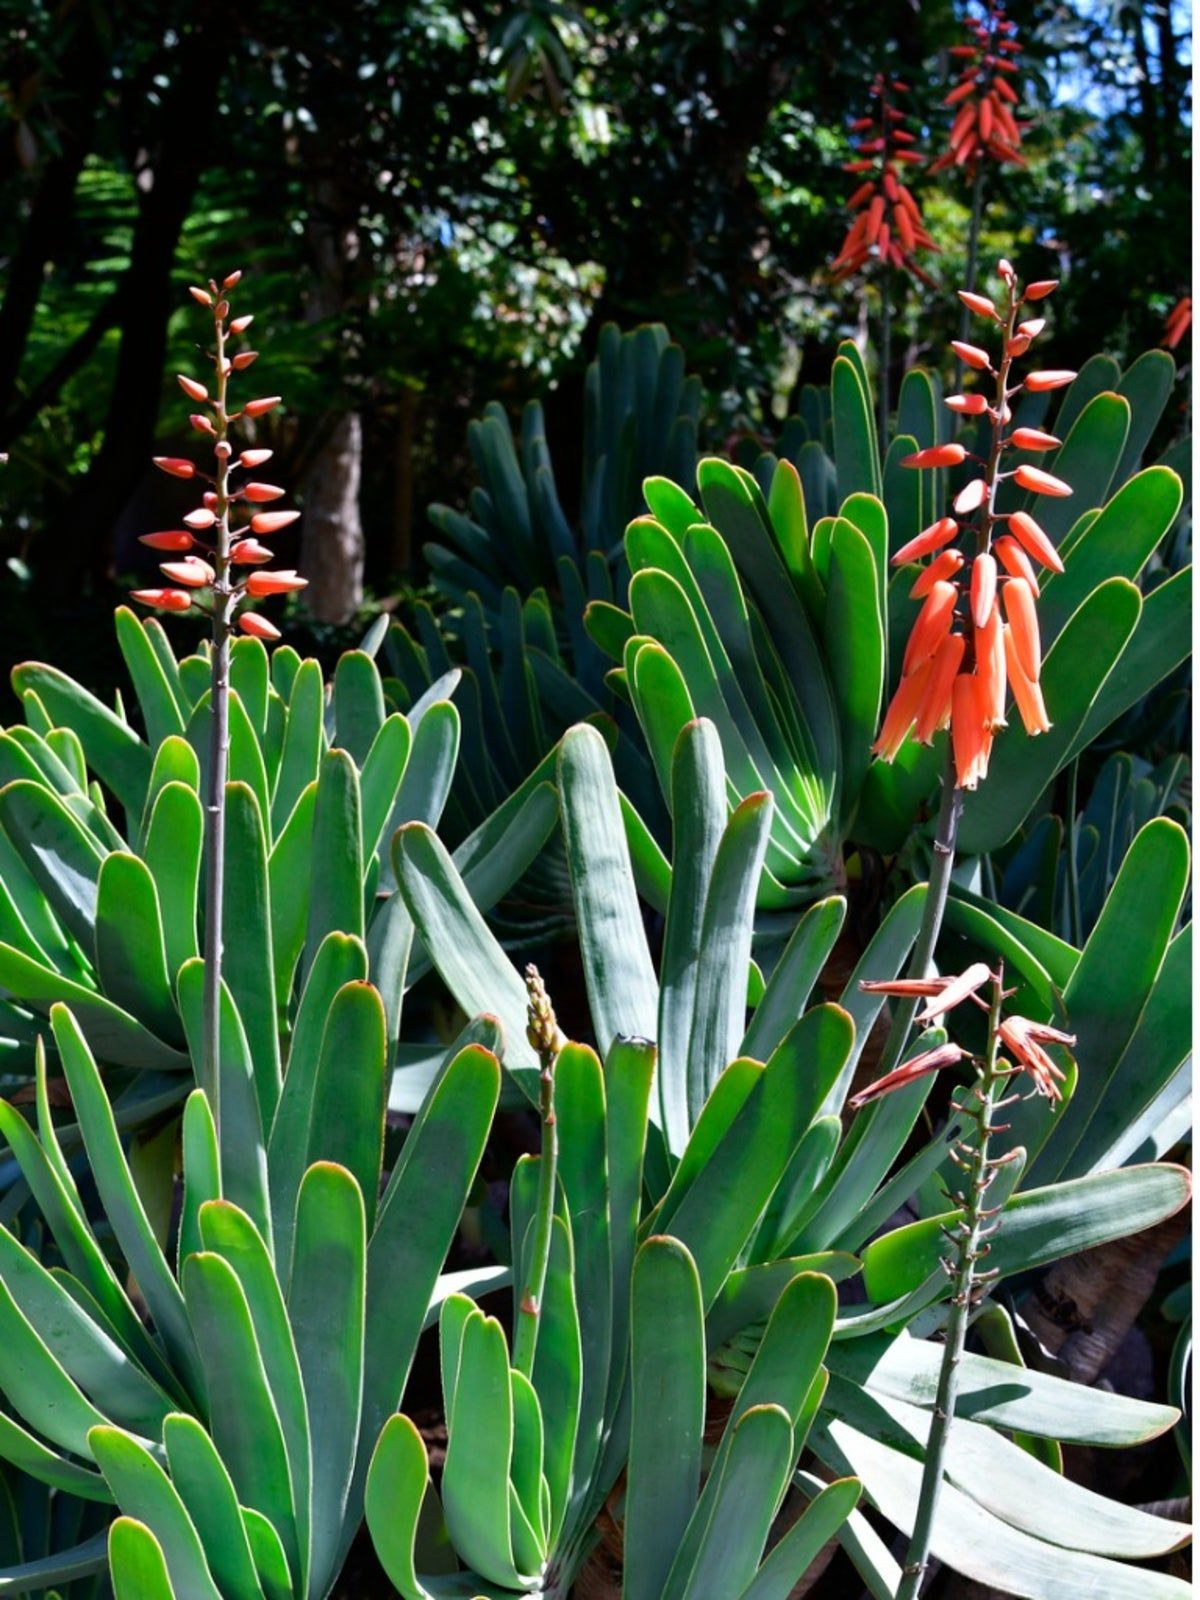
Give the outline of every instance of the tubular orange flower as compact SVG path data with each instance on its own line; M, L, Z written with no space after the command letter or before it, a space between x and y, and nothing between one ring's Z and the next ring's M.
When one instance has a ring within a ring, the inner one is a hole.
M275 558L275 551L251 538L243 538L233 544L230 557L231 561L236 564L259 564L271 561Z
M957 520L952 517L943 517L908 542L891 557L891 565L896 566L912 563L941 548L959 532Z
M910 674L903 676L886 713L880 733L871 751L889 761L894 759L916 719L932 666L925 660Z
M1048 731L1051 725L1040 685L1027 677L1016 650L1012 628L1007 626L1004 630L1004 644L1010 684L1017 709L1027 733L1033 736Z
M266 641L275 641L281 637L280 630L257 612L242 612L238 618L238 626L243 633Z
M1040 635L1035 604L1028 584L1022 578L1013 578L1005 581L1003 597L1005 613L1012 632L1015 650L1026 677L1036 684L1039 680L1041 667Z
M1005 714L1007 679L1003 643L1003 625L998 608L994 604L986 623L975 630L974 640L980 703L986 723L992 729L1006 724Z
M1029 555L1043 566L1057 573L1064 572L1064 565L1054 545L1037 522L1025 512L1013 512L1008 519L1009 529Z
M987 964L982 961L970 965L961 973L951 979L936 995L929 998L926 1004L914 1018L914 1024L918 1026L925 1025L973 996L993 975Z
M916 137L903 126L905 114L892 103L895 96L907 92L907 85L877 74L869 93L877 104L875 111L852 122L848 131L856 141L856 158L843 164L847 173L869 174L847 199L847 210L856 214L831 265L835 282L875 263L882 267L898 267L929 285L933 282L915 258L919 251L936 251L937 247L925 228L919 206L899 176L905 165L920 163L922 158L910 148Z
M1025 301L1034 302L1039 301L1054 291L1058 286L1059 280L1038 280L1026 286L1023 297Z
M924 598L938 582L953 579L963 567L965 559L959 550L944 550L919 576L908 593L911 599Z
M1071 486L1063 480L1041 469L1026 464L1022 464L1015 469L1014 478L1018 485L1030 491L1052 497L1066 497L1073 493Z
M1162 345L1169 349L1176 349L1189 329L1192 321L1192 300L1190 296L1184 296L1175 305L1166 320Z
M268 503L284 496L286 490L277 486L259 482L249 482L243 486L241 494L246 501L254 503Z
M952 633L944 639L931 661L929 676L914 730L914 736L918 743L929 744L934 734L950 725L953 686L965 654L966 641L963 635Z
M281 402L281 396L272 396L254 400L247 402L243 408L243 414L250 418L257 418L268 412Z
M1034 568L1023 548L1012 535L1004 534L996 540L994 546L997 557L1007 573L1011 576L1023 578L1029 585L1035 599L1039 597L1040 589Z
M1062 1099L1058 1084L1064 1081L1065 1075L1043 1048L1046 1043L1053 1043L1069 1047L1075 1045L1076 1037L1044 1024L1040 1024L1020 1016L1012 1016L1002 1020L999 1027L999 1035L1018 1063L1029 1072L1039 1093L1053 1100Z
M200 402L207 401L209 397L208 391L205 386L185 375L177 374L177 381L183 391L190 399Z
M985 350L960 340L951 340L951 346L966 366L976 370L987 371L993 370L990 357Z
M954 681L952 696L951 731L958 787L972 790L986 776L993 739L992 731L986 719L978 678L970 674L960 674Z
M966 1053L958 1044L945 1043L915 1056L854 1096L848 1102L850 1109L857 1110L867 1103L906 1086L917 1079L961 1062Z
M939 581L932 588L925 600L914 624L903 659L903 672L907 674L934 654L951 627L959 595L958 584L948 581Z
M985 478L976 478L967 483L957 494L954 501L954 511L960 515L967 515L979 509L984 503L987 497L987 484Z
M976 628L984 628L991 615L995 598L997 577L995 559L986 551L976 556L972 566L971 591L972 617Z
M212 582L215 576L214 569L198 557L192 556L183 561L162 563L160 569L172 582L190 588L205 588Z
M956 413L976 416L984 414L988 409L986 397L981 394L960 394L946 397L943 402L947 408Z

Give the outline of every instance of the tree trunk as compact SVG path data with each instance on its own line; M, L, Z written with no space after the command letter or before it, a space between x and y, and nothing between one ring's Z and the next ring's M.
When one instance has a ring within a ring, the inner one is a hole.
M309 584L305 598L314 617L323 622L338 624L350 621L362 604L363 590L364 539L358 505L362 455L362 428L360 414L351 412L338 417L320 447L305 480L301 569Z

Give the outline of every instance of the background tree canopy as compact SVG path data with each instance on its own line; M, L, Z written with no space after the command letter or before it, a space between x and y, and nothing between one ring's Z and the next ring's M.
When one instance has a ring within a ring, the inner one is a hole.
M171 373L187 361L194 328L182 294L188 281L239 266L254 274L260 326L271 335L263 385L289 402L268 432L281 482L300 485L316 614L343 621L356 607L360 567L369 593L391 595L402 580L419 581L428 502L463 503L470 486L465 423L491 397L510 406L553 385L550 434L578 438L582 373L604 322L664 321L705 386L703 425L715 444L748 429L771 438L800 383L825 380L837 342L872 313L872 291L830 283L827 268L843 231L848 127L881 66L905 75L924 154L942 149L950 115L942 108L962 19L949 0L914 6L853 0L684 0L573 5L547 0L492 6L357 0L298 7L265 0L4 1L3 137L0 141L0 446L11 456L0 486L6 592L31 588L40 607L13 606L16 653L35 649L45 620L86 622L103 587L152 568L135 537L177 513L171 487L147 472L151 450L187 445ZM1017 0L1028 167L990 179L984 259L1007 251L1028 274L1061 276L1054 357L1075 366L1102 340L1118 360L1161 341L1165 316L1189 283L1190 42L1183 8L1143 0ZM969 197L961 172L915 179L939 253L931 270L949 289L961 281ZM949 299L920 288L900 305L895 361L920 358L953 332ZM578 468L571 451L558 450L560 473Z

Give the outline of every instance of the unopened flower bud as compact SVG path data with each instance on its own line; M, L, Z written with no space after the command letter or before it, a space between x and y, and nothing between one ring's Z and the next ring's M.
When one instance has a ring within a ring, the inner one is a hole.
M1017 332L1032 340L1044 330L1047 321L1043 318L1033 318L1018 324Z
M221 286L223 290L227 291L233 288L240 280L243 274L241 269L237 269L226 276L223 281Z
M1055 449L1062 445L1062 440L1051 434L1038 429L1027 427L1016 428L1007 442L1017 449L1037 452Z
M243 488L241 492L244 499L253 503L267 503L282 497L287 492L283 488L270 484L258 482L248 482Z
M987 497L987 484L983 478L977 478L972 480L960 490L954 501L954 511L960 515L968 515L981 507Z
M1037 468L1022 463L1014 472L1014 479L1020 486L1032 492L1054 497L1067 497L1073 493L1072 487L1065 481Z
M160 588L131 591L131 598L154 608L175 612L187 611L192 606L192 598L188 593L180 590Z
M252 418L256 418L268 412L281 402L281 396L272 396L254 400L247 402L243 409L246 416Z
M1053 292L1058 286L1058 280L1038 280L1028 285L1024 292L1023 299L1027 301L1039 301Z
M249 367L258 357L259 351L244 351L233 356L231 365L234 371L242 371Z
M210 490L205 492L203 496L203 505L210 510L215 510L217 505L217 496L215 492Z
M997 314L995 304L990 298L964 290L957 291L960 301L970 310L979 315L995 318Z
M232 447L227 440L221 440L214 446L214 454L218 460L225 461L231 457L232 453Z
M166 474L183 479L190 479L195 475L196 469L195 464L186 458L164 457L153 457L153 464Z
M989 407L985 396L981 394L959 394L945 397L944 402L947 408L956 413L976 416L984 414Z
M901 465L905 467L926 469L949 467L959 465L966 459L966 448L960 443L953 442L942 445L925 448L902 458Z
M182 519L191 528L197 530L203 530L212 526L216 520L214 512L208 507L194 509Z
M162 563L160 569L164 575L174 583L190 588L201 588L206 587L213 582L215 575L212 567L198 557L192 555L183 561Z
M202 288L195 286L189 286L189 294L200 304L206 306L211 306L213 302L211 294Z
M259 448L243 450L239 457L239 463L243 468L252 469L265 464L275 454L271 449Z
M197 431L215 436L216 430L209 418L201 414L192 414L189 418L190 425Z
M242 632L252 637L267 641L275 641L281 637L280 630L259 614L251 612L243 612L238 619L238 626Z
M274 551L250 538L243 538L233 544L230 557L233 563L241 565L262 564L274 559Z
M252 573L246 581L246 589L249 594L256 597L267 596L296 591L307 586L308 580L299 576L292 568L272 571Z
M299 510L256 513L252 518L249 526L254 534L268 535L280 531L300 518Z
M253 322L254 318L252 314L247 314L233 319L230 324L230 331L236 334L240 334L247 330Z
M1077 375L1074 371L1062 370L1044 370L1039 372L1028 374L1024 380L1025 389L1035 393L1048 391L1070 384Z
M181 552L190 550L194 543L192 535L185 530L167 530L165 531L148 533L139 537L140 542L153 549L162 551Z
M177 381L185 394L190 398L197 402L207 401L209 397L206 387L195 380L183 374L177 374Z
M221 300L217 305L215 309L215 316L220 320L224 320L228 315L230 307L226 300Z
M987 351L959 340L951 340L951 346L958 355L965 365L977 370L991 370L991 362Z

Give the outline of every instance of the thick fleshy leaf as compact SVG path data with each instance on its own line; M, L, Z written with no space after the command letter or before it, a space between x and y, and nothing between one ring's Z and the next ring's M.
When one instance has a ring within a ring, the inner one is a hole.
M26 662L12 669L13 690L21 696L33 690L46 707L55 724L71 728L81 739L90 767L115 794L129 817L137 818L141 813L152 764L151 751L130 726L87 690L57 668L36 662Z
M105 857L98 877L95 932L96 969L107 997L139 1019L158 1036L177 1045L183 1042L182 1029L174 1001L167 963L163 922L155 882L149 868L138 856L124 852L114 852Z
M197 1531L178 1493L159 1464L138 1441L115 1427L96 1427L88 1440L123 1512L138 1520L151 1530L162 1551L174 1592L196 1596L196 1600L222 1600L213 1579Z

